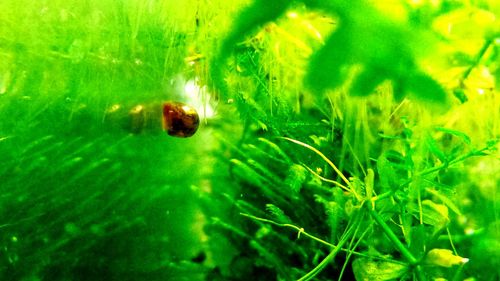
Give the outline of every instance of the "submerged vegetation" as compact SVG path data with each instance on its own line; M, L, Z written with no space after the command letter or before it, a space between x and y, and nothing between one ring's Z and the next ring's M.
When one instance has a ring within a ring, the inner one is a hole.
M473 170L485 160L491 169L498 171L498 86L494 81L498 76L498 25L494 3L463 3L442 1L437 4L398 1L375 5L367 1L345 4L341 1L277 1L274 5L264 1L255 1L239 15L213 62L218 67L229 61L230 69L215 67L214 75L223 95L235 96L243 119L248 122L242 144L233 147L232 175L241 185L240 198L223 194L219 204L230 204L242 218L213 218L209 229L220 230L238 248L231 263L219 275L220 280L257 276L261 280L349 280L354 276L358 280L494 280L498 278L499 250L498 208L495 202L500 178L495 178L486 193L478 194L477 187L485 184ZM470 109L484 104L481 116L470 114ZM474 39L463 47L465 37ZM484 224L476 224L479 216ZM214 201L211 194L207 204Z
M0 270L1 280L247 280L330 280L499 280L500 224L497 193L500 188L500 88L500 5L493 1L353 1L194 1L52 1L48 2L6 1L0 3ZM161 128L161 104L167 100L191 104L201 116L200 130L191 138L171 139Z

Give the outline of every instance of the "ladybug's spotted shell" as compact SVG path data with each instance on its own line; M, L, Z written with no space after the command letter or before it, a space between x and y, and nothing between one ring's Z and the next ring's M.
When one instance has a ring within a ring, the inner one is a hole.
M163 106L163 126L166 131L170 136L181 137L183 138L192 136L197 130L199 125L199 116L195 109L192 107L183 103L177 102L166 102Z

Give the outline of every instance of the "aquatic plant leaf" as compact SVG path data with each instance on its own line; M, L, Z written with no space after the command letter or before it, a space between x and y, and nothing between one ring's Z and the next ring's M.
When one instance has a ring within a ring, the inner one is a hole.
M302 165L294 164L288 169L288 174L285 180L285 184L286 184L290 187L292 191L296 193L300 192L302 186L306 180L308 172Z
M272 267L273 265L277 265L282 264L281 261L277 255L273 253L263 245L257 241L255 240L251 240L249 244L250 244L250 247L258 252L260 257L262 260L261 261L257 260L256 262L259 262L259 264L268 267Z
M320 93L326 90L338 87L345 79L347 75L347 71L345 67L351 59L348 46L342 45L347 43L350 39L349 30L344 27L340 27L335 33L331 35L325 43L324 47L316 52L312 57L310 62L305 80L306 85L315 92Z
M378 158L377 163L377 169L380 180L380 182L381 186L387 190L393 189L397 186L396 185L394 181L397 177L396 172L391 163L387 158L385 155L382 155Z
M253 169L249 166L241 161L237 159L231 159L230 161L233 165L232 171L234 175L238 177L238 179L244 180L246 182L254 186L262 186L265 181L265 179Z
M452 251L448 249L431 249L427 254L425 258L425 262L429 264L444 267L451 267L454 265L459 265L467 263L469 259L454 255Z
M273 220L279 223L283 223L283 224L287 223L291 223L291 219L287 216L285 214L280 208L272 204L266 204L266 209L267 211L271 216Z
M408 159L409 157L404 155L401 153L395 150L389 150L384 153L384 155L387 159L392 165L394 167L399 169L408 170L412 168L411 160L412 159ZM408 130L407 134L412 132Z
M102 158L104 159L97 159L85 167L81 169L76 173L72 175L69 177L67 182L72 182L77 180L89 174L93 171L99 170L100 169L104 169L103 166L104 165L110 162L110 159L106 158Z
M265 166L253 159L247 159L247 161L248 165L265 178L270 181L276 184L280 184L282 181L279 176L278 176Z
M211 219L210 217L210 222L209 226L213 228L218 228L234 234L242 238L252 239L251 238L245 231L244 231L234 225L230 223L228 223L217 217L212 217Z
M223 75L223 71L225 63L229 57L233 54L234 49L239 42L243 41L244 37L254 30L273 20L277 19L287 8L291 3L291 1L283 0L268 1L266 0L255 0L252 4L241 11L239 15L238 15L230 32L223 40L219 49L218 53L212 63L211 70L211 74L213 82L218 89L222 92L223 96L227 95L225 82Z
M464 103L468 101L468 98L466 94L465 93L464 89L458 88L460 89L454 89L453 91L453 95L462 103Z
M425 38L421 35L425 32L386 19L383 14L377 11L366 1L359 1L349 6L337 5L337 10L332 12L340 15L339 28L329 37L324 46L312 56L306 79L306 85L317 92L321 92L338 87L345 81L350 68L360 64L363 70L355 78L349 93L353 95L364 96L371 94L376 86L386 79L394 81L394 97L399 99L411 92L421 99L445 104L446 94L441 86L433 79L418 68L414 48L422 45L417 38Z
M323 159L337 174L349 187L350 183L346 176L341 172L333 162L320 151L310 145L305 143L298 140L285 137L281 137L281 138L289 141L304 147L312 151Z
M336 239L340 231L340 227L341 227L340 223L344 218L344 211L340 205L339 203L332 201L326 203L325 205L328 225L330 226L331 235L332 239Z
M265 24L278 18L287 8L291 4L290 1L284 0L267 1L265 0L255 0L252 4L244 9L237 17L233 27L230 33L223 42L221 48L220 53L227 58L232 52L237 43L245 37L250 32L264 25Z
M434 196L436 197L442 202L457 215L461 216L463 215L455 203L447 196L443 194L442 194L437 190L435 190L427 188L426 191L430 193Z
M365 191L364 188L365 188L363 183L361 179L357 177L351 177L350 180L351 184L350 185L353 190L355 194L365 195L364 192Z
M385 261L376 261L365 258L358 258L353 261L352 266L356 281L373 281L394 280L404 275L409 269L408 265Z
M292 163L292 161L288 156L278 145L273 142L272 142L265 138L258 138L258 141L265 144L274 151L284 160L288 163Z
M416 71L405 77L406 78L404 81L405 91L411 93L424 100L425 100L442 104L446 103L447 97L446 93L442 87L442 86L429 76L419 71Z
M409 237L410 235L410 241L408 249L412 254L418 258L423 256L425 253L426 246L428 242L428 236L426 230L430 226L421 225L417 225L410 228ZM411 214L408 215L411 217Z
M371 199L372 195L373 195L374 185L374 173L373 169L367 169L367 174L364 180L365 186L365 194L367 199Z
M366 96L372 94L376 87L378 86L387 78L381 70L375 67L368 69L364 70L362 73L358 74L354 81L349 93L353 96Z
M422 217L423 223L434 226L439 227L443 227L449 220L448 209L445 205L441 204L437 204L430 200L423 200L421 206L422 204ZM420 209L416 206L411 206L409 208L415 217L420 217Z
M444 133L452 135L461 139L467 144L469 145L471 144L471 140L469 136L466 134L462 132L455 130L442 127L437 127L436 130L437 130Z
M41 137L34 140L26 146L22 152L22 154L27 155L32 155L36 153L40 153L41 154L40 150L49 146L52 139L54 139L54 135L48 135Z
M426 143L428 148L430 152L436 156L442 163L444 163L448 162L448 160L445 154L439 147L435 139L433 138L429 135L428 134L425 138Z

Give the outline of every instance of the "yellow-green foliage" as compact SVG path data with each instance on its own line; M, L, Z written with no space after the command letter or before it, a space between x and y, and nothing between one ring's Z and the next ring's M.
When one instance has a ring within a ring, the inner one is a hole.
M125 0L51 1L3 0L0 5L0 280L221 280L325 280L337 279L382 280L399 278L403 280L497 280L499 215L497 203L500 124L499 68L500 6L495 0L429 1L405 0L378 1L268 0ZM196 95L197 103L215 108L217 118L206 120L191 139L172 139L161 131L161 102L184 99L187 84L201 88ZM131 109L144 108L144 121Z

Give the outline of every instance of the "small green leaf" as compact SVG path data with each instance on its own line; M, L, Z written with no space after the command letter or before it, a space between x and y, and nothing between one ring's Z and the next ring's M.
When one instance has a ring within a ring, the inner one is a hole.
M425 138L426 143L428 148L430 152L436 156L442 163L446 163L449 161L448 160L445 154L439 147L435 139L433 138L429 135L428 134Z
M364 185L362 181L357 177L353 177L351 178L350 179L351 185L350 185L354 190L355 194L363 195L364 193Z
M435 129L444 133L452 135L461 139L467 144L469 145L471 144L471 140L470 137L465 134L465 133L455 130L442 127L438 127Z
M209 227L211 228L215 228L219 229L235 234L240 238L250 239L253 237L251 237L244 231L234 225L235 224L228 223L217 217L211 217L209 223Z
M287 216L285 214L280 208L272 204L266 204L266 209L272 218L272 219L278 223L283 223L283 224L287 223L291 223L291 219Z
M277 175L266 166L261 164L261 163L253 159L247 159L247 161L248 165L258 173L265 178L270 182L272 182L276 184L280 184L282 182L279 176Z
M423 223L437 227L443 227L449 222L448 209L445 205L441 204L437 204L430 200L423 200L421 206L422 204L422 217ZM409 208L415 217L420 218L420 210L417 205L413 205Z
M289 186L293 192L298 193L302 187L307 178L308 172L302 165L294 164L288 169L288 174L285 180L285 184Z
M444 267L451 267L455 265L461 265L466 263L470 260L469 259L454 255L452 251L448 249L433 249L428 252L426 256L425 261L427 264L439 266Z
M89 175L91 172L101 170L101 172L104 168L104 165L110 162L110 159L106 158L102 158L104 159L98 159L81 169L76 173L67 178L67 183L71 183L76 181Z
M455 96L462 104L468 101L467 95L466 95L464 90L460 88L453 90L454 97Z
M352 266L356 281L375 281L394 280L401 277L408 272L409 267L407 265L403 264L386 261L376 261L365 258L359 258L353 261Z
M392 164L388 159L385 154L379 157L377 161L377 169L380 180L380 183L383 188L387 190L391 190L397 187L395 180L397 176L396 172Z
M422 225L418 225L410 228L410 232L409 234L410 238L409 249L411 253L418 258L422 257L425 253L425 249L428 242L428 238L426 230L429 226Z
M462 214L461 212L454 202L447 196L440 193L439 192L439 191L427 188L426 191L430 193L435 196L449 208L456 214L460 216L462 216Z
M260 243L257 240L253 239L249 243L251 248L257 251L261 260L257 260L254 262L259 262L268 267L272 267L272 265L275 265L282 264L280 258L277 256L264 245Z
M365 178L365 189L366 197L368 200L371 199L372 195L373 195L374 183L374 172L372 169L368 169L367 172L367 174Z
M262 186L265 179L253 169L246 164L237 159L231 159L230 161L233 165L232 169L232 173L239 179L244 181L254 186Z
M258 141L266 145L273 151L278 155L284 160L288 163L292 163L291 159L288 156L279 146L269 140L265 138L258 138Z
M393 150L387 150L389 151L385 152L385 156L390 163L395 167L397 167L401 169L407 170L411 168L411 166L407 165L407 157L404 156L404 155L397 151Z
M340 223L342 220L344 216L344 212L341 206L337 202L331 201L326 203L325 205L328 225L330 226L330 231L332 239L334 240L336 239L340 229Z
M224 39L222 42L218 52L211 64L211 75L214 86L222 92L224 98L228 93L227 87L224 80L224 71L227 60L232 55L236 45L240 42L251 32L261 27L265 24L278 18L287 8L291 3L291 1L283 0L276 0L272 1L262 0L254 0L252 4L241 11L239 15L237 16L234 24L229 34Z

